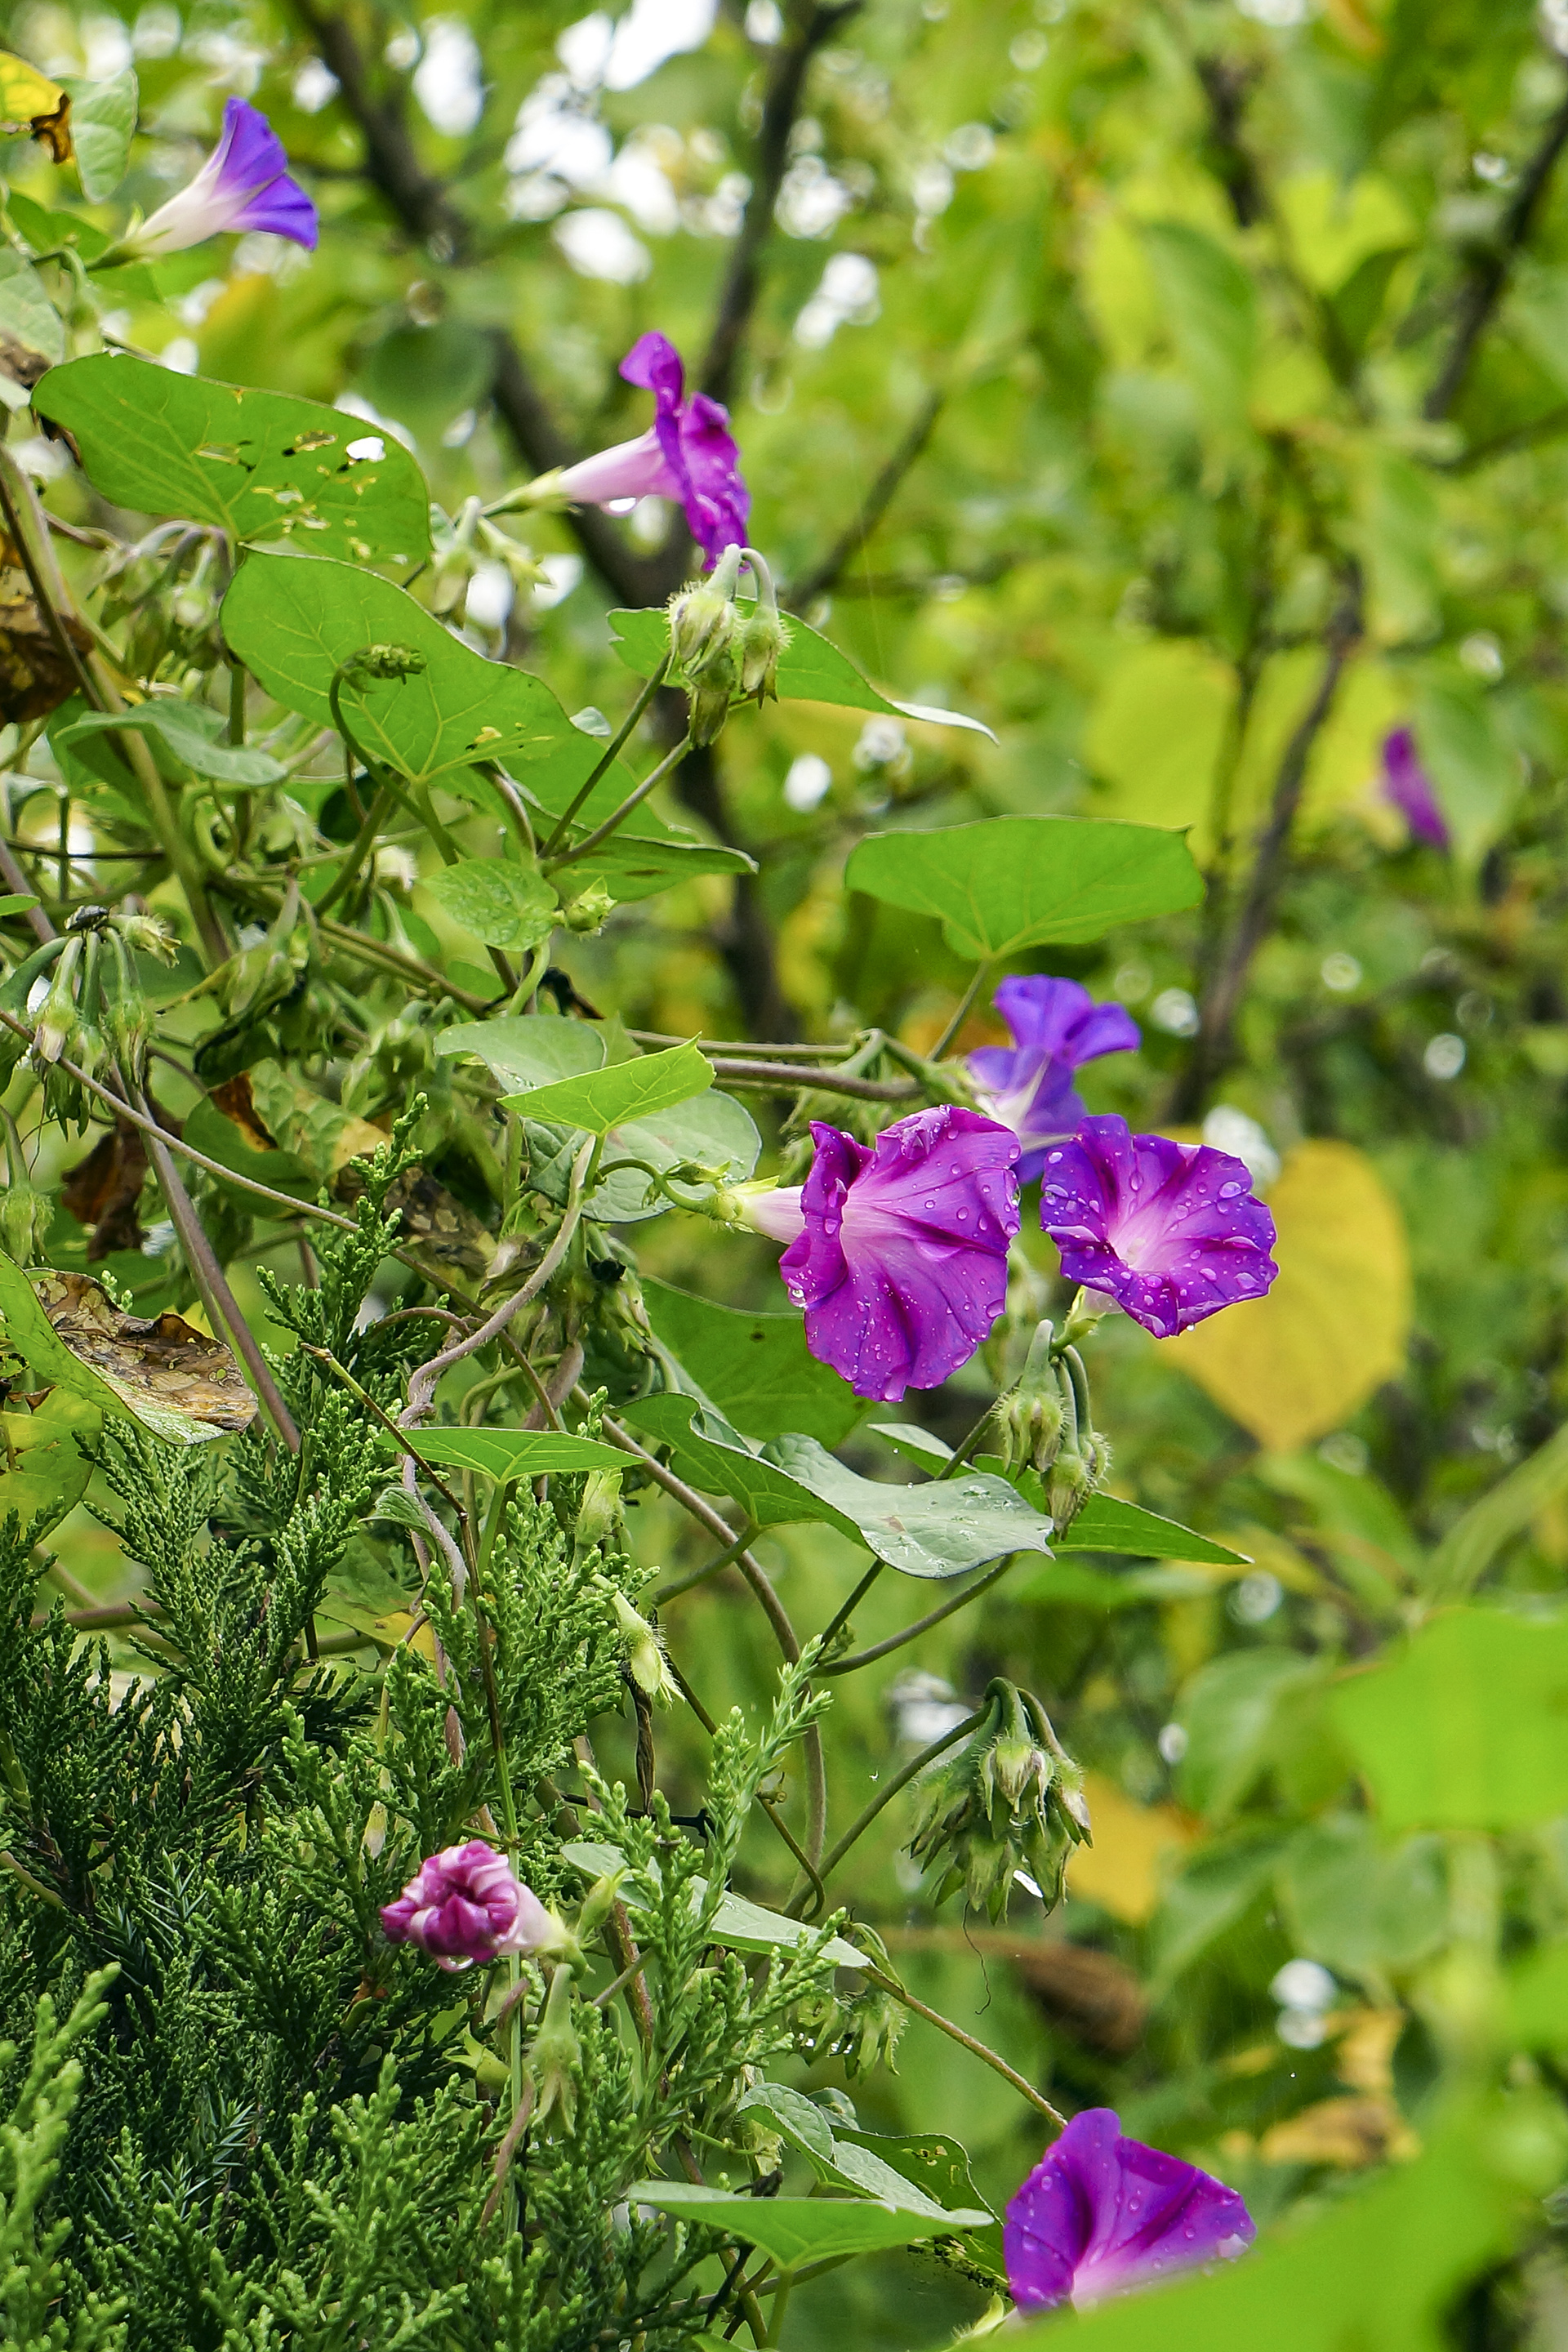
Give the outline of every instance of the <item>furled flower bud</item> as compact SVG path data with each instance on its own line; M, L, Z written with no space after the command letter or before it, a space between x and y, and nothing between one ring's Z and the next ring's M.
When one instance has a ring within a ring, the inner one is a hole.
M1089 1465L1079 1448L1063 1444L1052 1463L1047 1491L1047 1510L1058 1534L1067 1530L1093 1490L1093 1481Z
M0 1198L0 1247L14 1263L25 1267L43 1260L46 1239L55 1213L52 1196L34 1190L17 1125L9 1113L0 1112L4 1126L8 1181Z
M692 742L700 746L710 745L721 732L729 716L733 690L733 672L721 677L695 687L690 697L690 731Z
M1049 1470L1061 1444L1066 1415L1060 1373L1053 1349L1053 1325L1047 1320L1037 1325L1017 1387L997 1402L996 1416L1004 1458L1010 1469L1026 1465L1043 1473Z
M591 934L598 931L613 909L616 902L602 882L595 882L562 907L561 919L566 929L576 934Z
M611 1603L616 1627L626 1645L625 1669L631 1683L647 1698L661 1706L673 1706L681 1694L670 1672L659 1634L618 1591L612 1591Z
M75 1043L80 1027L74 986L84 947L80 936L72 936L59 958L50 986L35 1019L33 1051L35 1061L46 1065L57 1063Z
M574 2130L582 2057L581 2044L571 2017L572 1969L563 1964L553 1971L542 2016L528 2055L528 2069L538 2091L534 2119L541 2124L553 2109L559 2108L563 2128L569 2134Z
M773 579L763 558L749 548L743 554L757 583L757 599L751 614L742 625L738 646L742 693L756 698L759 707L764 698L776 698L776 678L779 657L790 641L790 630L779 613Z
M380 1917L390 1941L415 1943L446 1970L457 1972L506 1955L541 1952L559 1948L564 1927L515 1875L507 1858L480 1839L447 1848L426 1860L395 1902L383 1907Z
M1016 1872L1026 1867L1048 1907L1059 1900L1068 1856L1089 1834L1079 1768L1065 1755L1038 1701L1000 1678L988 1685L982 1720L956 1753L930 1774L921 1788L911 1853L930 1872L942 1871L934 1899L939 1903L962 1887L968 1903L1000 1916Z
M574 1557L579 1559L594 1549L612 1541L621 1516L621 1472L599 1470L588 1474L574 1531Z

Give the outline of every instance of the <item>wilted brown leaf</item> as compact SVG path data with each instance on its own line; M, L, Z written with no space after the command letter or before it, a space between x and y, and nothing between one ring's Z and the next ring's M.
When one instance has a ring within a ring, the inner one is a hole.
M1013 1955L1014 1970L1049 2017L1074 2039L1111 2056L1126 2056L1141 2041L1147 2017L1147 2002L1137 1979L1114 1955L1053 1937Z
M263 1122L255 1106L249 1073L242 1072L209 1090L209 1099L215 1108L239 1129L247 1144L258 1152L277 1150L281 1147Z
M77 691L80 680L38 606L13 541L0 534L0 719L21 724L49 715ZM61 625L70 644L83 656L91 649L92 639L81 623L69 614L61 617Z
M150 1318L122 1313L93 1280L72 1273L51 1272L33 1280L31 1286L48 1325L69 1357L107 1386L122 1406L159 1433L189 1442L190 1432L171 1427L172 1423L197 1423L213 1432L237 1432L247 1427L258 1410L229 1349L168 1312ZM13 1334L32 1359L34 1351L26 1335ZM38 1370L48 1372L58 1368L40 1363Z
M386 1213L400 1213L400 1236L419 1245L426 1258L477 1276L487 1271L495 1258L496 1242L476 1215L423 1168L407 1170L394 1184L387 1197ZM341 1173L333 1189L336 1198L351 1206L364 1190L358 1164L351 1162Z
M140 1129L119 1118L112 1131L104 1135L87 1158L67 1171L61 1192L62 1204L89 1233L87 1255L89 1263L99 1262L112 1252L140 1250L146 1235L138 1214L139 1198L149 1165Z

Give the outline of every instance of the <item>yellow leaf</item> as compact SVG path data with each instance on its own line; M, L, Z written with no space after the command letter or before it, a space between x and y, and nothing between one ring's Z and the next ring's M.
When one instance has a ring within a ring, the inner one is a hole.
M1369 1160L1352 1146L1334 1141L1311 1141L1290 1152L1268 1201L1278 1227L1279 1279L1267 1297L1228 1308L1173 1339L1155 1344L1268 1450L1287 1453L1343 1423L1377 1387L1404 1366L1411 1314L1411 1281L1406 1237L1399 1208Z
M1166 640L1138 646L1118 662L1107 677L1085 732L1085 753L1095 772L1112 788L1100 805L1100 813L1171 828L1196 825L1201 845L1236 698L1235 676L1227 665L1190 640Z
M1127 1924L1141 1925L1152 1916L1162 1894L1161 1864L1166 1855L1191 1843L1196 1832L1184 1815L1169 1805L1142 1806L1131 1801L1115 1783L1091 1771L1086 1777L1084 1792L1089 1807L1093 1844L1076 1848L1068 1866L1068 1893L1096 1903Z
M0 52L0 119L15 124L27 124L36 138L47 145L55 163L63 164L74 159L68 126L69 100L64 89L22 58L9 52Z
M1391 2098L1350 2096L1324 2099L1268 2130L1259 2143L1259 2151L1268 2162L1331 2166L1351 2170L1389 2159L1408 2160L1419 2153L1421 2144Z

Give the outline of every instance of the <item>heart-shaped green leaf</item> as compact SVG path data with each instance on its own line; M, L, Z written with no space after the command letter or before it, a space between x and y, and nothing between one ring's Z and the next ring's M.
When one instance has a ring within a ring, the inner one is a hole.
M429 551L428 495L413 457L393 437L367 434L362 422L334 409L282 394L212 383L122 354L98 353L54 368L34 394L34 409L71 434L93 487L114 504L145 514L176 516L230 530L239 541L286 541L302 551L363 562L415 562Z
M453 919L487 946L526 952L547 940L560 919L555 893L535 870L503 858L463 859L426 877L422 886Z
M863 1405L839 1374L810 1355L800 1314L792 1310L749 1311L717 1304L644 1275L643 1297L656 1337L668 1349L696 1390L747 1436L761 1440L799 1431L830 1446L843 1441L860 1417Z
M174 762L197 775L239 788L253 788L280 782L289 772L268 753L255 747L232 745L221 740L224 722L217 712L166 697L159 697L119 714L84 711L67 727L51 729L51 744L67 751L79 748L89 738L132 729L153 737L171 753Z
M800 699L902 717L922 722L963 728L994 739L990 729L973 718L938 709L889 699L869 683L848 657L805 622L791 620L789 642L778 663L777 691L781 699ZM616 651L635 674L649 677L668 654L668 621L663 611L616 611L609 616L616 631ZM742 617L751 610L749 600L739 600Z
M68 79L64 86L71 100L69 127L79 184L88 202L97 204L113 194L124 178L137 121L139 95L136 73L128 68L101 81Z
M581 1473L601 1468L626 1468L626 1454L604 1443L567 1433L496 1429L435 1428L413 1432L411 1441L423 1459L438 1465L476 1472L502 1481L552 1474Z
M711 1087L713 1080L712 1066L693 1044L688 1044L500 1098L507 1108L525 1112L529 1118L599 1135L672 1108Z
M228 645L276 699L324 727L333 723L329 692L339 667L372 646L396 646L424 656L426 667L416 674L343 684L341 709L362 751L414 783L441 778L452 791L466 791L465 772L478 761L527 761L543 755L573 730L565 713L544 683L512 667L489 661L456 637L401 589L352 564L252 555L242 566L223 604L223 626Z
M500 1017L487 1022L457 1024L443 1032L436 1043L437 1055L471 1055L484 1063L501 1084L512 1088L544 1087L555 1080L600 1069L606 1051L602 1034L589 1024L552 1014Z
M1093 942L1115 928L1194 905L1202 895L1202 878L1182 835L1154 827L1113 822L1044 816L994 817L966 825L875 835L858 844L846 866L847 887L942 920L945 938L956 953L979 961L1005 957L1034 944Z

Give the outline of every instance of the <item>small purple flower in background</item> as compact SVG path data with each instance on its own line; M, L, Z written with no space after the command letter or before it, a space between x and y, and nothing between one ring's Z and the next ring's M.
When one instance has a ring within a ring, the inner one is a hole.
M1092 2109L1078 2114L1006 2207L1004 2241L1010 2291L1021 2308L1050 2307L1070 2301L1080 2308L1196 2265L1240 2255L1257 2234L1241 2197L1194 2165L1121 2136L1119 2117L1110 2109Z
M1276 1239L1275 1221L1253 1193L1246 1163L1209 1146L1188 1147L1158 1136L1133 1136L1121 1117L1087 1118L1071 1139L1047 1149L1041 1190L1041 1224L1058 1248L1065 1276L1114 1299L1131 1317L1158 1337L1168 1338L1233 1303L1265 1295L1279 1273L1269 1253Z
M1137 1024L1119 1003L1097 1003L1079 982L1040 975L1006 979L995 991L994 1002L1015 1038L1014 1048L984 1047L970 1053L965 1063L984 1110L1016 1133L1024 1151L1017 1169L1020 1183L1031 1182L1041 1172L1046 1142L1073 1132L1087 1115L1072 1083L1074 1072L1088 1062L1110 1053L1136 1049L1142 1039Z
M560 1935L559 1924L513 1873L509 1861L482 1840L447 1848L424 1862L397 1901L382 1908L382 1924L390 1941L415 1943L446 1970L456 1972L504 1955L538 1951L550 1946Z
M571 503L598 505L655 494L680 502L689 529L711 565L729 546L744 544L750 500L725 408L700 392L684 398L684 370L679 352L660 332L645 333L621 362L619 373L630 383L655 392L656 422L638 438L616 445L564 469L555 485Z
M226 101L220 142L189 184L158 209L116 249L121 257L154 258L190 247L217 234L230 230L270 232L313 250L318 241L319 221L313 202L289 174L287 152L263 114L237 98Z
M1445 852L1451 847L1451 834L1436 796L1436 786L1419 759L1413 730L1407 726L1392 730L1384 739L1382 749L1384 798L1403 812L1414 837Z
M1018 1227L1017 1140L1010 1130L973 1111L945 1105L913 1114L884 1130L869 1149L830 1125L812 1122L816 1155L805 1186L752 1196L742 1213L753 1226L790 1244L779 1266L787 1291L805 1310L805 1337L813 1353L842 1374L860 1396L897 1402L910 1386L932 1389L972 1358L1005 1306L1008 1246Z

